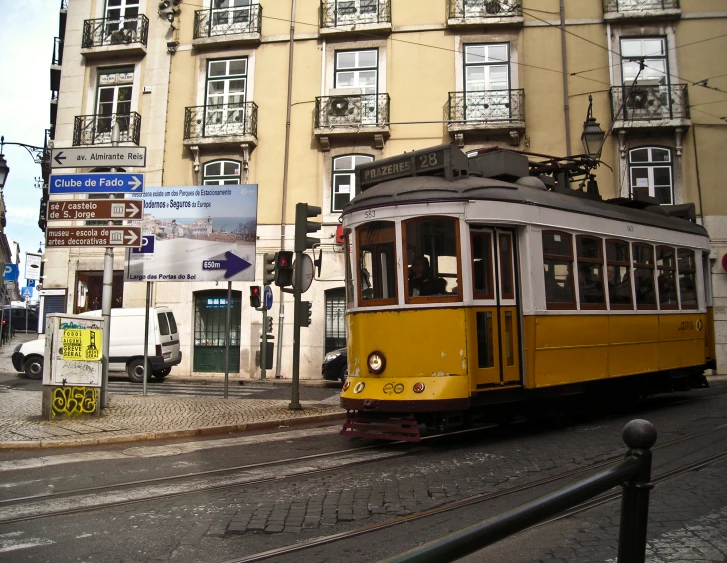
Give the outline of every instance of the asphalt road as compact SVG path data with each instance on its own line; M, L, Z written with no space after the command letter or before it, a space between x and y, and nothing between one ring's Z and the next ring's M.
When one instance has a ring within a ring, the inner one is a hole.
M654 451L654 475L727 450L727 401L724 387L651 398L630 411L528 422L429 439L418 445L389 445L340 437L335 426L220 437L42 451L32 450L0 451L0 558L4 561L140 561L225 562L287 546L294 546L372 524L400 521L396 526L287 554L277 553L266 559L272 561L372 562L485 519L580 478L586 474L508 494L513 487L624 455L621 428L632 418L647 418L660 430L658 444L699 433L684 442ZM723 459L695 472L658 484L651 495L649 561L723 561L726 553L727 485L723 478L727 465ZM469 557L468 561L508 562L553 561L615 561L620 501L613 501L569 518L528 530ZM502 497L408 522L401 519L478 495L499 492ZM40 498L7 502L11 499L54 493ZM87 511L63 514L83 506ZM165 482L148 480L175 477Z

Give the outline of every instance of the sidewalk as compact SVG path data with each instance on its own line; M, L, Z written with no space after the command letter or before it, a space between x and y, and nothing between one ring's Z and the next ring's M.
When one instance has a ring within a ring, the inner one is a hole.
M289 400L195 397L174 395L166 396L135 396L110 394L108 406L100 417L66 418L59 417L52 421L41 419L42 391L18 390L0 386L0 449L66 447L95 444L182 437L281 427L326 421L343 420L346 412L339 407L337 395L322 402L301 401L302 410L288 410ZM7 376L20 376L12 367L10 357L19 343L38 337L34 335L19 334L0 349L0 374ZM260 385L291 385L290 379L266 381L239 379ZM202 379L168 377L169 381L203 383ZM303 385L327 386L329 382L315 380L310 382L302 381Z

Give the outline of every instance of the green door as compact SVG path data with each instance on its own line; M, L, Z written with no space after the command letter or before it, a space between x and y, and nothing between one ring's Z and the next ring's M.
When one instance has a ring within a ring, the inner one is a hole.
M224 372L225 366L225 331L227 304L227 290L220 291L208 291L195 293L195 323L193 361L193 372ZM240 336L241 314L241 291L232 291L229 354L229 373L240 373Z

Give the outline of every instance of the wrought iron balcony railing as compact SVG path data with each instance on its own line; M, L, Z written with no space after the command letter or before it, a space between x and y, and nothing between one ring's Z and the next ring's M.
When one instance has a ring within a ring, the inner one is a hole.
M119 114L75 116L73 146L103 144L111 142L112 131L114 124L118 123L120 132L119 142L126 143L135 143L138 147L140 140L141 116L135 112Z
M612 116L613 120L636 121L644 121L689 119L688 85L641 85L637 84L632 87L628 86L619 86L610 88Z
M233 137L248 136L257 137L257 128L258 106L253 102L246 102L242 103L231 103L218 105L198 106L185 108L184 139L192 139L214 137Z
M54 37L54 46L52 62L52 66L61 66L63 58L63 40L59 37Z
M108 18L93 19L84 21L82 48L89 48L113 45L121 45L139 43L147 46L149 19L142 14L135 17L129 18L124 17L112 19Z
M63 10L67 10L68 8L68 0L61 0L61 5L60 9Z
M680 9L680 5L679 0L604 0L604 12L609 13L626 13L631 14L645 12L650 12L664 10L673 10Z
M388 94L380 94L337 95L322 97L316 97L315 110L315 128L332 128L381 127L388 126L390 119L390 99Z
M220 37L238 34L260 34L262 23L262 7L258 4L228 8L199 10L195 11L193 33L193 39Z
M332 28L355 25L368 24L391 24L391 7L390 0L322 0L320 7L320 28Z
M448 4L447 9L448 19L462 19L516 17L522 17L522 4L521 0L448 0Z
M494 90L478 92L450 92L447 107L448 120L450 121L450 126L478 124L478 123L519 122L525 122L525 100L524 89L514 89L510 90Z

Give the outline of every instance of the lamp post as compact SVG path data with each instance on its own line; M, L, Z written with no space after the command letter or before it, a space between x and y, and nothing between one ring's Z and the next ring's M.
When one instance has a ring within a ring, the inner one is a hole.
M583 127L583 132L581 136L586 158L585 159L586 176L588 180L586 192L598 197L598 189L595 177L590 171L598 165L602 148L605 140L606 134L601 128L599 124L593 116L592 109L592 96L589 94L589 103L586 120Z

